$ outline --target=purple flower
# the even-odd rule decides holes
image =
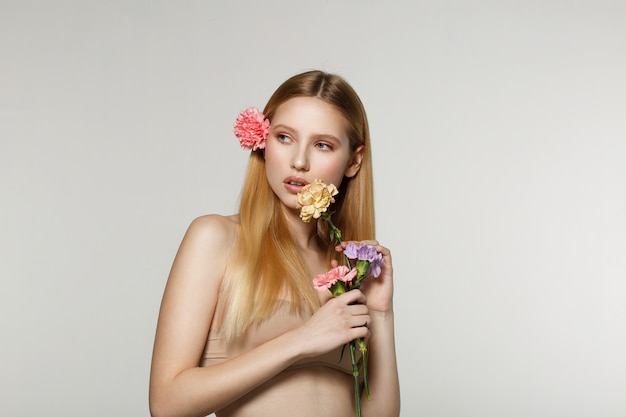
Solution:
[[[363,244],[356,244],[351,242],[346,247],[344,251],[345,256],[351,260],[364,261],[369,262],[369,267],[366,274],[377,278],[381,272],[381,266],[383,262],[382,254],[378,253],[374,246]]]
[[[381,266],[383,263],[383,259],[382,254],[378,253],[377,253],[375,258],[370,261],[370,266],[368,271],[368,275],[370,275],[376,278],[380,275],[381,271]]]
[[[362,260],[371,262],[376,259],[378,254],[374,246],[363,244],[356,244],[351,242],[345,247],[344,253],[349,259],[356,260]]]
[[[344,250],[344,254],[347,258],[352,259],[357,259],[357,253],[360,245],[358,245],[354,243],[349,243]]]

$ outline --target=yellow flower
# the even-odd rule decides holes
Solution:
[[[335,202],[333,196],[339,193],[334,184],[327,185],[317,178],[313,183],[308,184],[302,188],[301,192],[297,194],[297,203],[296,208],[301,208],[300,216],[303,221],[308,223],[313,218],[318,219],[322,213],[326,212],[331,203]]]

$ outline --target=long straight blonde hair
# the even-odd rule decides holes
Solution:
[[[266,176],[265,163],[261,150],[251,153],[240,202],[240,228],[238,241],[227,263],[221,297],[227,297],[221,331],[228,340],[233,340],[243,335],[250,326],[260,322],[272,315],[276,308],[281,295],[286,294],[290,299],[292,313],[314,312],[320,306],[319,297],[311,282],[312,278],[289,230],[278,199],[271,189]],[[343,240],[358,240],[373,239],[375,235],[373,184],[369,128],[366,114],[362,102],[352,87],[339,76],[319,71],[310,71],[288,78],[272,95],[263,112],[270,122],[279,106],[291,98],[300,97],[316,97],[332,105],[340,111],[347,121],[350,149],[354,152],[360,144],[364,146],[361,168],[353,178],[344,178],[333,206],[333,222],[342,232]],[[329,228],[325,221],[319,221],[317,225],[318,238],[328,247],[327,258],[330,267],[330,260],[338,256],[328,237]]]

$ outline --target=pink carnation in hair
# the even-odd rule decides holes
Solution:
[[[354,269],[350,270],[347,266],[343,265],[336,267],[325,273],[318,274],[313,280],[313,284],[315,289],[319,291],[330,289],[332,285],[338,281],[347,282],[351,282],[356,276],[357,271]]]
[[[260,111],[257,108],[251,107],[240,112],[234,124],[234,131],[235,135],[239,140],[242,148],[255,151],[258,149],[264,149],[270,128],[270,123]]]

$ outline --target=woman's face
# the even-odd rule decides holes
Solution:
[[[356,152],[351,152],[347,131],[347,122],[341,113],[331,105],[315,97],[299,97],[290,99],[279,106],[275,112],[272,122],[264,153],[268,181],[274,192],[286,207],[296,209],[296,194],[307,184],[320,179],[327,184],[334,184],[338,189],[344,177],[352,177],[358,172],[362,153],[362,147],[357,148]]]

